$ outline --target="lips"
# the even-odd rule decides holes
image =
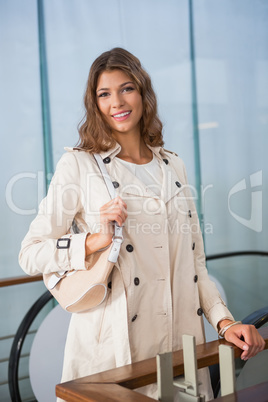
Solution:
[[[113,118],[117,121],[122,121],[127,119],[131,113],[131,111],[122,111],[122,112],[112,115]]]

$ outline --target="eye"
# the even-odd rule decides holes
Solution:
[[[126,86],[128,87],[123,88],[122,92],[130,92],[135,90],[135,88],[131,86]]]
[[[104,92],[98,95],[99,98],[104,97],[110,96],[109,95],[109,93],[108,92]]]

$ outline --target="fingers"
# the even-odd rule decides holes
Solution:
[[[101,207],[100,210],[100,222],[106,226],[112,222],[116,221],[119,226],[123,225],[127,217],[127,205],[119,196],[114,199],[110,201],[106,204]]]
[[[248,355],[247,354],[249,350],[249,345],[248,345],[240,339],[240,336],[242,335],[237,334],[237,332],[233,330],[234,331],[230,330],[234,327],[231,327],[230,329],[226,331],[225,335],[225,339],[229,342],[233,343],[235,345],[239,348],[243,350],[243,352],[241,355],[241,359],[245,360],[244,359],[244,357]],[[239,325],[234,325],[237,326]]]
[[[246,360],[254,356],[265,348],[265,343],[263,339],[260,335],[259,333],[253,325],[245,325],[242,330],[242,334],[244,338],[245,342],[249,347],[248,351],[245,353],[244,351],[240,357],[244,359],[242,360]]]
[[[264,349],[265,345],[264,339],[260,335],[256,328],[252,325],[234,325],[226,331],[225,335],[225,339],[230,342],[231,342],[243,350],[241,357],[242,360],[247,360],[255,355]],[[244,341],[240,339],[243,337]]]

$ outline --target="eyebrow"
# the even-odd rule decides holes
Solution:
[[[128,84],[133,84],[133,85],[135,84],[131,81],[130,81],[120,84],[119,88],[120,86],[120,88],[123,87]],[[96,91],[96,92],[105,91],[109,90],[109,88],[101,88]]]

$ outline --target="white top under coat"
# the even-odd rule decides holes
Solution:
[[[149,163],[143,164],[137,164],[123,160],[123,159],[116,157],[116,159],[122,163],[126,167],[141,181],[149,188],[160,198],[161,198],[162,183],[163,179],[163,174],[158,160],[153,153],[153,159]]]

